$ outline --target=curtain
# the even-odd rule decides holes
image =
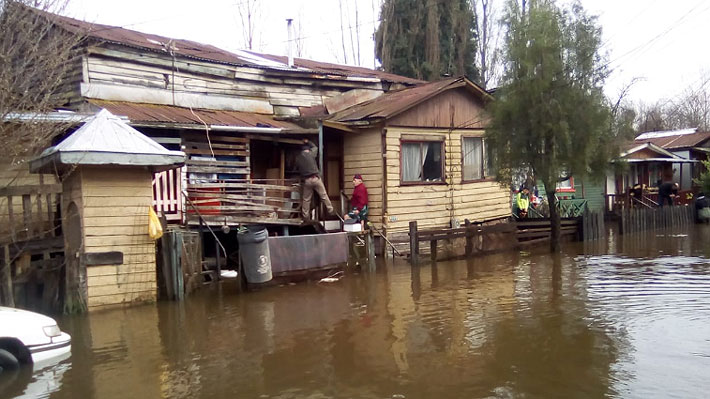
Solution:
[[[464,153],[463,160],[463,180],[474,180],[483,178],[483,146],[482,139],[477,137],[465,137],[463,141],[463,149]]]
[[[403,181],[421,181],[421,174],[423,161],[420,143],[402,143],[402,175]]]

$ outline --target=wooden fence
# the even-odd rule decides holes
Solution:
[[[491,237],[497,235],[506,237],[501,242],[505,243],[509,249],[517,247],[517,241],[515,237],[516,231],[516,227],[514,223],[502,223],[489,226],[485,226],[473,224],[467,221],[465,227],[458,228],[444,229],[418,230],[416,221],[411,221],[409,225],[410,249],[410,258],[413,263],[417,263],[419,259],[420,248],[419,243],[429,241],[432,261],[436,261],[438,254],[438,242],[442,240],[447,240],[461,238],[465,238],[465,254],[467,257],[472,255],[474,250],[474,241],[482,240],[485,236],[491,239]],[[482,244],[480,250],[484,250]],[[498,250],[506,248],[495,248]]]
[[[0,304],[51,311],[56,304],[59,296],[61,271],[64,259],[64,242],[59,229],[61,223],[56,210],[62,188],[62,184],[42,184],[25,186],[11,186],[0,188],[0,197],[4,200],[7,212],[0,224],[0,246],[2,250],[0,269]],[[35,303],[34,298],[41,295],[41,303]]]
[[[510,222],[487,226],[473,224],[467,221],[465,227],[424,230],[417,230],[417,221],[409,222],[409,236],[410,258],[413,263],[418,263],[421,242],[429,242],[431,261],[437,261],[439,241],[457,239],[461,238],[465,239],[465,256],[468,257],[474,254],[474,243],[480,243],[478,252],[486,252],[512,249],[549,242],[551,235],[550,219],[535,218],[518,220]],[[603,212],[590,212],[586,210],[581,217],[565,218],[560,219],[561,238],[575,240],[592,240],[601,238],[605,236],[605,230]],[[499,237],[498,243],[503,245],[484,246],[484,240],[493,241]]]
[[[587,241],[601,239],[606,236],[606,228],[604,220],[604,211],[590,212],[587,208],[582,216],[582,240]]]
[[[620,234],[626,234],[655,229],[691,225],[694,221],[694,210],[692,206],[669,206],[665,207],[649,209],[645,208],[625,209],[620,211],[619,226],[619,230]]]

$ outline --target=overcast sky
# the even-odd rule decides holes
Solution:
[[[590,13],[598,15],[613,72],[607,82],[606,92],[609,96],[616,97],[620,89],[636,79],[629,97],[636,101],[652,102],[676,96],[690,86],[699,87],[704,81],[703,76],[710,71],[710,52],[706,50],[705,39],[706,25],[710,19],[710,0],[582,0],[582,4]],[[71,0],[70,7],[64,14],[80,19],[177,38],[207,43],[229,50],[244,48],[245,44],[239,10],[248,0]],[[286,18],[294,18],[295,27],[303,45],[302,56],[317,60],[341,63],[345,61],[341,37],[340,0],[262,0],[253,49],[274,54],[286,54],[287,43]],[[357,64],[357,38],[355,34],[359,29],[360,65],[374,67],[372,34],[378,23],[379,0],[342,0],[343,13],[346,17],[347,64]],[[354,24],[356,3],[358,23]],[[502,6],[504,0],[491,0]]]

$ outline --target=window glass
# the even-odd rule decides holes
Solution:
[[[402,180],[405,182],[427,182],[442,181],[443,162],[442,157],[442,142],[404,142],[402,145]]]
[[[483,172],[484,168],[483,145],[483,140],[479,137],[463,137],[463,180],[472,180],[481,179],[484,177]]]

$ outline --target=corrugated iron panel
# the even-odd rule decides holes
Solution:
[[[697,146],[710,139],[710,132],[696,132],[698,133],[676,135],[640,140],[635,141],[638,143],[644,143],[649,142],[666,149],[674,149],[694,147]]]
[[[348,243],[347,232],[312,235],[268,237],[268,242],[271,259],[272,273],[279,273],[320,268],[330,266],[334,266],[346,263],[348,259]]]
[[[88,100],[92,104],[108,110],[115,115],[127,117],[131,122],[188,124],[203,125],[219,125],[245,127],[267,127],[280,128],[286,130],[298,130],[303,128],[295,124],[285,121],[279,121],[265,115],[234,111],[193,109],[164,105],[98,100]]]

